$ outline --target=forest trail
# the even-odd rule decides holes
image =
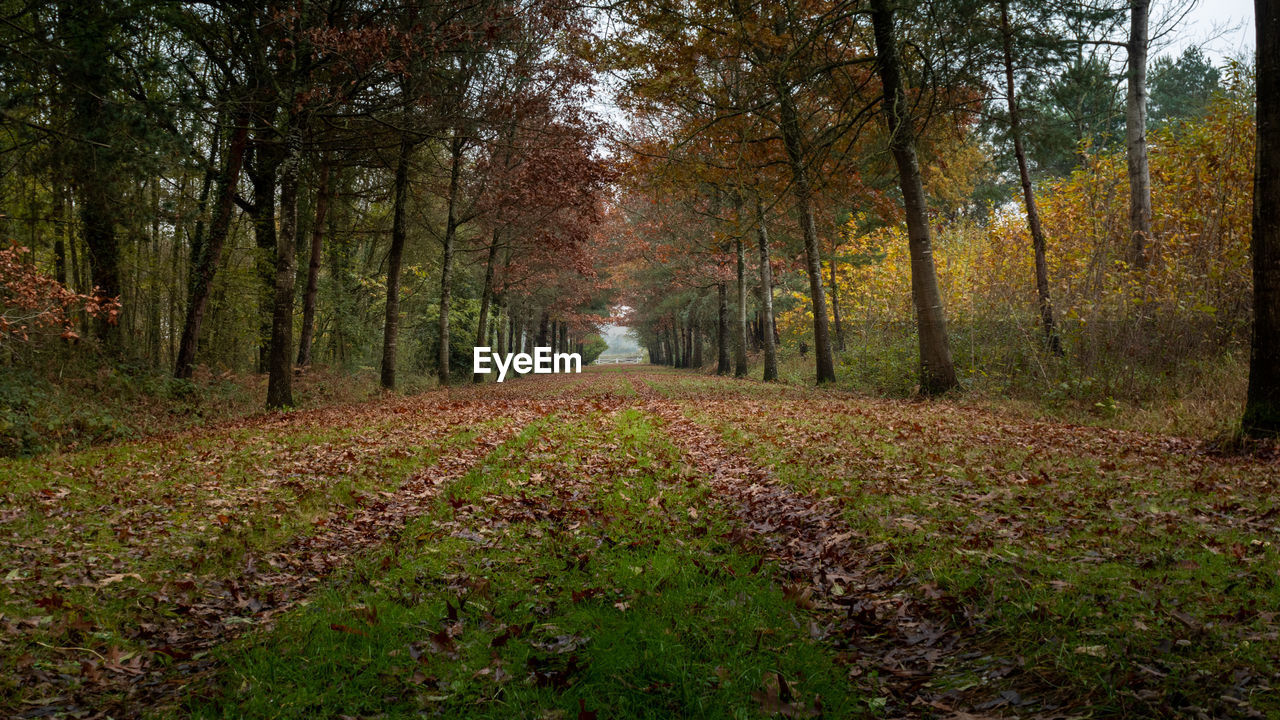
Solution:
[[[400,717],[426,712],[479,717],[848,717],[1071,716],[1081,714],[1259,716],[1280,711],[1276,658],[1280,523],[1275,460],[1220,457],[1187,440],[1022,420],[948,403],[875,400],[839,392],[745,382],[639,366],[444,390],[345,407],[272,415],[168,437],[1,464],[0,662],[13,669],[0,685],[0,713],[13,716]]]

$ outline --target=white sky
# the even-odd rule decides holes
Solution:
[[[1168,48],[1158,51],[1160,55],[1170,53],[1179,54],[1187,45],[1202,44],[1207,55],[1218,65],[1226,58],[1251,54],[1255,45],[1253,0],[1200,0],[1180,27],[1174,29]],[[1154,12],[1157,16],[1170,5],[1170,0],[1157,0]]]

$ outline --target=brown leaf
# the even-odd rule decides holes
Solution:
[[[779,673],[770,673],[765,676],[765,689],[761,691],[754,691],[750,694],[759,704],[762,712],[766,714],[776,714],[792,718],[804,718],[815,717],[819,714],[817,710],[808,707],[803,703],[795,700],[784,678]]]

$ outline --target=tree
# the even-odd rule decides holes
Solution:
[[[807,168],[808,152],[803,140],[793,99],[788,86],[780,82],[777,86],[780,126],[792,173],[792,186],[800,218],[810,289],[810,296],[813,304],[815,353],[817,383],[834,382],[836,378],[821,268],[820,252],[812,204],[812,188]]]
[[[1009,133],[1012,140],[1029,230],[1032,235],[1036,286],[1039,311],[1047,345],[1054,354],[1062,355],[1061,341],[1057,333],[1049,289],[1045,235],[1040,219],[1030,175],[1027,157],[1023,144],[1021,120],[1014,79],[1014,52],[1013,29],[1010,21],[1009,0],[1000,0],[1002,52],[1006,84],[1006,101],[1008,113]]]
[[[948,391],[958,384],[952,362],[941,298],[932,253],[932,243],[925,196],[915,149],[915,130],[903,86],[895,32],[894,11],[889,0],[871,0],[871,14],[874,31],[878,70],[881,78],[884,96],[883,112],[888,129],[890,150],[897,166],[906,216],[911,260],[912,294],[918,325],[921,391],[931,395]]]
[[[1149,259],[1147,245],[1151,238],[1151,184],[1146,134],[1147,124],[1147,57],[1149,46],[1149,24],[1150,0],[1130,0],[1130,33],[1128,41],[1126,123],[1126,142],[1129,186],[1130,190],[1129,199],[1130,262],[1137,268],[1145,267]]]
[[[1199,117],[1215,94],[1220,91],[1221,73],[1210,62],[1199,47],[1191,46],[1175,59],[1163,55],[1152,62],[1149,76],[1150,94],[1149,100],[1150,120],[1156,125]]]
[[[1253,322],[1248,391],[1242,426],[1245,435],[1257,437],[1280,437],[1280,4],[1273,0],[1255,0],[1257,97],[1256,102],[1257,137],[1252,226]]]
[[[192,262],[194,266],[186,313],[174,371],[175,378],[188,379],[192,376],[200,335],[224,245],[228,235],[234,207],[235,195],[247,148],[250,118],[247,110],[242,108],[235,114],[224,162],[218,180],[218,189],[213,218],[209,226],[208,235],[193,254]]]
[[[401,269],[406,239],[406,219],[409,179],[409,167],[415,142],[402,130],[395,165],[393,187],[393,215],[390,246],[387,257],[386,294],[383,339],[380,373],[380,385],[386,389],[394,389],[396,385],[396,374],[400,317],[400,287]]]
[[[293,405],[292,387],[293,367],[293,310],[296,273],[296,242],[298,226],[298,187],[302,148],[302,132],[299,118],[291,117],[286,126],[285,157],[280,169],[281,186],[280,191],[281,211],[279,236],[277,240],[272,322],[268,362],[269,375],[266,404],[268,408],[286,408]],[[289,114],[294,115],[291,107]]]
[[[734,377],[745,377],[748,373],[747,347],[748,343],[747,316],[747,298],[746,265],[743,238],[737,237],[734,241],[734,245],[736,260],[736,279],[737,301],[734,329]],[[737,205],[741,208],[741,201]]]
[[[1109,147],[1123,131],[1123,114],[1120,109],[1120,98],[1105,58],[1081,52],[1068,61],[1066,67],[1044,79],[1040,71],[1028,78],[1028,83],[1021,94],[1020,109],[1029,158],[1033,158],[1040,172],[1054,176],[1067,176],[1080,165],[1086,151]]]
[[[313,218],[308,256],[308,272],[303,298],[304,310],[296,364],[302,368],[311,364],[315,330],[315,320],[318,295],[320,272],[323,259],[323,245],[329,208],[332,198],[330,182],[332,171],[332,162],[327,154],[320,162],[319,174],[315,196],[315,210]]]
[[[774,334],[773,285],[769,239],[762,199],[757,195],[755,199],[756,211],[756,225],[760,262],[760,287],[762,302],[762,320],[764,327],[764,355],[763,380],[767,382],[778,380],[776,339]]]

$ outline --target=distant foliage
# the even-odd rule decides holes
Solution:
[[[1168,122],[1198,117],[1220,90],[1221,73],[1197,46],[1190,46],[1176,59],[1169,56],[1158,57],[1150,66],[1150,120],[1155,126]]]
[[[591,334],[584,338],[582,345],[582,361],[583,365],[588,365],[594,362],[609,346],[607,342],[598,334]]]

